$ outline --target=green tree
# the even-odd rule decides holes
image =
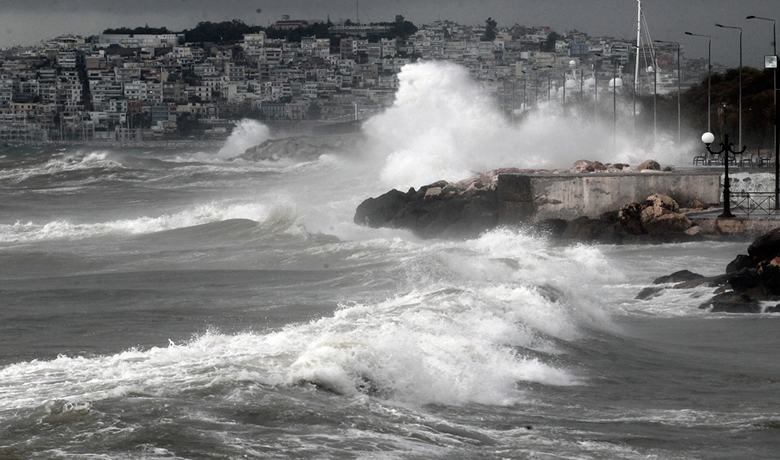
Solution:
[[[485,31],[481,39],[483,41],[495,41],[497,34],[497,22],[490,17],[486,21],[486,26]]]
[[[541,52],[555,52],[556,44],[557,40],[561,37],[555,32],[551,32],[547,37],[545,41],[541,46]]]
[[[217,23],[213,23],[208,21],[200,22],[194,29],[183,31],[188,42],[202,43],[209,42],[220,44],[230,44],[238,42],[242,40],[244,35],[259,32],[263,27],[255,26],[249,26],[239,19]]]
[[[393,36],[393,38],[397,37],[405,39],[417,32],[418,28],[411,22],[406,20],[403,15],[396,15],[394,23],[392,23],[391,28],[391,33]]]

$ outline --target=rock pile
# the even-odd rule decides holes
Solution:
[[[584,217],[573,220],[567,225],[565,230],[560,236],[564,239],[610,243],[634,243],[684,241],[697,238],[701,231],[699,227],[695,226],[681,210],[677,202],[667,195],[655,194],[648,197],[644,203],[628,203],[624,205],[615,213],[607,213],[598,219],[591,219]]]
[[[658,278],[653,282],[654,286],[646,288],[638,295],[636,299],[645,300],[661,294],[667,287],[678,289],[686,289],[703,286],[716,288],[715,295],[699,306],[703,309],[709,309],[714,312],[747,313],[780,313],[780,304],[767,305],[767,303],[780,302],[780,227],[758,237],[748,248],[748,255],[740,255],[727,265],[725,273],[712,277],[706,277],[686,271],[677,272],[667,277]]]

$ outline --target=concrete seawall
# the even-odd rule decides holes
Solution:
[[[659,172],[648,173],[537,174],[532,175],[514,174],[502,174],[498,176],[497,191],[499,202],[512,203],[519,209],[524,209],[523,216],[515,216],[525,220],[561,219],[570,220],[584,216],[597,219],[604,212],[617,210],[626,203],[635,202],[644,202],[648,196],[657,193],[668,195],[683,204],[696,199],[708,204],[719,203],[721,194],[720,173],[692,173]]]

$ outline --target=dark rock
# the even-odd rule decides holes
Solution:
[[[669,213],[647,220],[643,220],[642,224],[645,231],[651,235],[659,235],[664,236],[682,234],[692,226],[692,223],[688,217],[680,213]]]
[[[748,291],[761,286],[762,281],[758,274],[756,269],[745,268],[737,272],[730,273],[727,282],[735,292],[740,293]]]
[[[678,283],[695,280],[701,280],[706,278],[702,275],[686,270],[680,270],[669,275],[656,278],[653,282],[653,284],[659,284]]]
[[[663,287],[646,287],[634,298],[637,300],[647,300],[657,296],[661,294],[664,289]]]
[[[619,211],[609,211],[602,213],[602,215],[598,217],[600,218],[599,219],[608,223],[613,224],[620,222],[619,215]]]
[[[441,237],[452,238],[473,237],[498,225],[499,211],[500,206],[494,188],[470,185],[467,190],[461,191],[455,186],[445,181],[439,181],[416,190],[412,187],[406,194],[395,190],[375,198],[369,198],[358,206],[354,219],[355,223],[375,227],[406,228],[423,238],[434,238]]]
[[[745,294],[741,294],[733,292],[727,292],[717,295],[699,306],[700,309],[709,309],[713,312],[740,313],[762,313],[762,309],[758,301]]]
[[[690,289],[702,286],[710,287],[715,288],[727,284],[728,279],[728,275],[719,275],[712,277],[706,277],[695,279],[678,283],[673,286],[674,289]]]
[[[535,223],[533,226],[533,230],[537,233],[554,238],[561,238],[565,231],[569,223],[563,219],[547,219]]]
[[[570,239],[587,242],[594,242],[610,244],[620,244],[625,234],[620,224],[612,224],[596,219],[590,219],[586,217],[582,217],[569,222],[561,237],[563,239]]]
[[[369,198],[364,201],[358,206],[353,220],[357,224],[362,225],[366,225],[373,228],[385,227],[411,199],[407,195],[394,189],[376,198]]]
[[[766,292],[774,296],[780,295],[780,257],[775,258],[770,260],[766,260],[759,263],[756,271],[761,280],[761,283]]]
[[[618,210],[618,219],[627,233],[633,235],[639,235],[645,233],[641,221],[641,215],[645,205],[638,203],[627,203]]]
[[[761,261],[774,259],[776,257],[780,254],[780,228],[776,228],[758,237],[748,248],[748,254],[756,263]]]
[[[738,255],[734,260],[727,265],[726,269],[726,273],[730,273],[737,272],[745,268],[756,268],[751,257],[747,255]]]

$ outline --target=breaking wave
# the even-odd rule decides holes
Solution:
[[[140,235],[195,226],[234,219],[246,219],[260,223],[284,221],[282,227],[287,228],[298,223],[294,209],[282,203],[273,205],[253,204],[224,204],[215,202],[201,205],[172,214],[164,214],[156,217],[144,216],[136,218],[94,223],[77,223],[61,220],[44,223],[22,222],[0,225],[0,243],[25,243],[58,240],[74,240],[92,237],[126,235]]]

